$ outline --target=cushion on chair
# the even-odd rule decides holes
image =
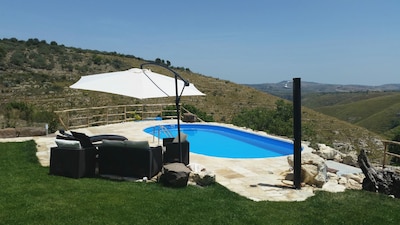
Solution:
[[[79,140],[80,143],[83,148],[93,147],[94,146],[91,141],[90,139],[86,134],[72,131],[71,130],[71,134],[78,140]]]
[[[181,132],[181,136],[180,134],[181,138],[180,136],[181,142],[186,142],[187,140],[187,135],[186,134]],[[179,143],[179,136],[177,135],[172,142],[175,143]]]
[[[124,142],[123,141],[111,140],[103,140],[100,146],[107,147],[122,147],[124,146]]]
[[[57,145],[59,148],[72,149],[82,149],[82,147],[79,141],[75,140],[67,140],[59,139],[55,139],[55,141]]]
[[[77,139],[72,136],[66,136],[60,135],[56,135],[56,139],[69,140],[73,140],[77,141]]]
[[[144,149],[149,149],[150,147],[148,141],[124,141],[127,147],[131,148]]]
[[[124,140],[126,141],[110,140],[103,140],[102,145],[102,146],[107,147],[124,147],[128,148],[145,149],[149,149],[149,145],[148,141],[132,141]]]
[[[105,140],[118,140],[120,141],[127,140],[127,138],[123,136],[119,135],[107,134],[101,134],[103,135],[98,135],[90,136],[90,140],[92,143],[97,142],[99,142]]]

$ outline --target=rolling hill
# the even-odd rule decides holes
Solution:
[[[400,84],[388,84],[377,86],[355,85],[324,84],[313,82],[302,81],[301,86],[302,94],[306,96],[309,94],[330,93],[358,93],[363,92],[370,93],[374,92],[378,93],[381,92],[385,92],[400,91]],[[264,92],[269,93],[276,96],[287,99],[292,99],[292,81],[281,81],[283,82],[274,83],[252,84],[244,84],[247,86],[252,87]]]
[[[1,110],[9,102],[22,102],[33,107],[50,111],[75,108],[123,104],[144,103],[173,102],[173,98],[140,100],[110,94],[70,89],[70,85],[78,80],[82,75],[123,70],[139,66],[147,60],[131,55],[122,55],[115,52],[103,52],[92,50],[86,50],[60,45],[54,41],[49,43],[34,38],[23,41],[13,38],[0,40],[0,86],[1,94],[0,98]],[[182,97],[181,103],[193,105],[210,115],[218,122],[229,123],[235,114],[245,109],[260,107],[271,109],[275,108],[275,102],[281,98],[251,87],[192,72],[189,68],[170,66],[178,73],[195,84],[197,88],[207,95],[203,97]],[[378,155],[382,147],[380,140],[382,136],[363,128],[324,114],[303,106],[302,114],[304,139],[314,144],[323,143],[333,146],[342,151],[360,150],[362,148],[366,148]],[[4,111],[0,110],[0,122],[2,128],[6,127],[4,120]],[[168,74],[161,68],[155,67],[152,71]]]
[[[377,133],[381,134],[390,139],[400,132],[400,84],[389,84],[378,86],[350,85],[340,85],[324,84],[302,81],[302,105],[319,112],[362,127]],[[292,93],[291,84],[286,82],[279,82],[281,83],[271,84],[247,85],[257,89],[285,99],[291,99]]]
[[[362,98],[357,98],[360,94],[353,94],[353,98],[348,100],[343,101],[336,104],[324,106],[314,107],[315,110],[328,115],[334,116],[340,119],[366,128],[377,133],[382,133],[389,137],[392,136],[395,132],[400,130],[400,92],[384,92],[386,93],[370,94],[362,94],[365,95],[369,95]],[[342,94],[342,98],[349,95]]]

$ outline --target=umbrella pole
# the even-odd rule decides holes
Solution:
[[[176,94],[176,98],[175,102],[176,106],[177,118],[178,136],[178,145],[180,160],[180,162],[183,162],[182,155],[181,139],[180,124],[180,109],[179,105],[180,99],[178,93],[177,76],[175,76],[175,80]]]
[[[189,82],[182,77],[177,73],[170,68],[161,64],[160,64],[153,62],[149,62],[141,64],[140,68],[143,69],[143,66],[148,65],[156,65],[164,68],[168,70],[174,74],[175,82],[175,89],[176,93],[175,94],[176,99],[175,100],[177,116],[178,137],[178,141],[179,157],[180,162],[183,162],[182,152],[181,141],[180,122],[180,106],[179,108],[180,96],[178,90],[178,78],[182,80],[185,84],[185,86],[189,86]]]

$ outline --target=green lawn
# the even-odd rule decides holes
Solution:
[[[142,183],[114,181],[96,178],[74,179],[56,176],[48,175],[48,168],[41,167],[35,155],[35,145],[33,141],[19,143],[0,143],[0,224],[132,224],[255,224],[398,224],[400,219],[400,201],[383,195],[361,191],[347,191],[343,193],[337,193],[319,192],[314,196],[303,202],[254,202],[238,195],[217,184],[204,188],[191,186],[179,189],[167,188],[155,183]]]

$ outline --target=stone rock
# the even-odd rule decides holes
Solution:
[[[315,165],[309,164],[305,164],[301,166],[302,170],[302,176],[303,180],[302,181],[307,184],[321,186],[323,185],[318,185],[319,181],[318,172],[318,167]],[[318,182],[317,180],[318,178]]]
[[[348,175],[344,175],[339,179],[338,183],[347,189],[357,190],[361,190],[362,188],[362,179],[360,184],[359,180],[360,182],[360,178],[355,175],[350,175],[350,174]]]
[[[0,129],[0,138],[12,138],[17,137],[17,132],[15,128],[6,128],[4,129]]]
[[[215,183],[216,179],[216,178],[215,174],[209,171],[207,171],[205,167],[199,164],[193,163],[188,165],[189,169],[193,172],[190,173],[189,180],[190,183],[195,183],[196,185],[205,186],[210,185]]]
[[[359,141],[359,146],[362,148],[367,148],[368,146],[368,145],[366,141],[367,140],[361,139]]]
[[[338,181],[338,184],[343,185],[345,187],[348,181],[349,180],[345,177],[340,177]]]
[[[193,172],[198,173],[196,172],[206,171],[206,169],[203,165],[196,163],[190,163],[188,166],[189,169]]]
[[[333,160],[338,153],[339,152],[330,147],[325,145],[326,144],[318,144],[318,150],[314,153],[325,159],[329,160]]]
[[[25,128],[21,128],[17,129],[17,132],[20,137],[40,136],[46,135],[46,131],[44,127],[23,127]]]
[[[362,184],[363,180],[365,177],[366,176],[362,173],[358,174],[343,174],[342,176],[347,178],[350,179],[354,180],[359,183]]]
[[[353,166],[357,167],[358,165],[358,156],[356,152],[354,151],[352,151],[350,152],[343,157],[343,159],[342,163],[345,164],[352,166]]]
[[[340,192],[342,192],[346,190],[345,186],[341,185],[335,180],[329,180],[329,181],[325,183],[322,187],[322,190],[335,193]]]
[[[303,153],[301,156],[302,182],[303,182],[310,185],[314,185],[317,187],[321,188],[327,181],[327,166],[324,160],[324,159],[317,155],[312,153]],[[293,155],[287,157],[290,166],[294,167]]]
[[[23,137],[42,136],[46,134],[45,128],[31,127],[24,127],[20,128],[10,128],[0,129],[0,138],[6,138]]]
[[[327,160],[333,160],[339,162],[341,162],[344,155],[344,154],[337,150],[329,146],[327,146],[324,144],[318,144],[318,151],[317,149],[314,153]]]
[[[196,172],[195,174],[193,171],[190,175],[190,181],[197,184],[198,185],[203,186],[207,186],[215,183],[216,179],[215,174],[211,172],[207,171],[202,171],[200,172]]]
[[[351,151],[355,148],[354,147],[351,143],[349,143],[335,142],[337,141],[333,142],[333,146],[335,150],[336,149],[342,152],[346,152]]]
[[[346,186],[347,189],[357,190],[361,190],[362,188],[362,183],[360,183],[353,179],[348,179],[348,180],[345,186]]]
[[[286,173],[284,176],[284,180],[286,180],[293,181],[294,179],[294,175],[291,171],[290,173]]]
[[[333,180],[338,181],[340,177],[341,176],[339,176],[335,173],[327,172],[327,176],[328,180]]]
[[[166,186],[173,187],[183,187],[187,186],[188,181],[191,170],[188,168],[182,163],[170,163],[163,166],[162,173],[160,176],[159,181]]]
[[[333,161],[337,162],[342,163],[343,159],[342,158],[342,154],[338,154],[334,157]]]

